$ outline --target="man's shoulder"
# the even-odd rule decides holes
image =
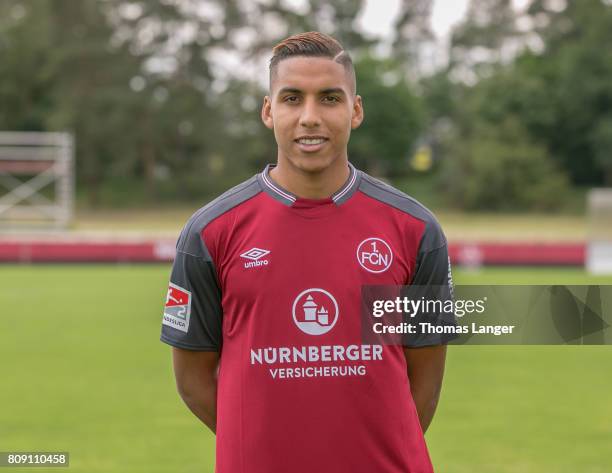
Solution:
[[[446,239],[439,223],[437,219],[434,215],[427,207],[411,196],[390,185],[363,172],[360,184],[360,191],[364,194],[380,202],[398,210],[425,223],[425,234],[427,246],[431,248],[436,248],[446,244]]]
[[[214,220],[238,206],[244,203],[261,192],[261,187],[257,179],[257,175],[256,175],[228,190],[210,202],[199,209],[189,218],[182,231],[177,244],[177,250],[197,256],[201,256],[202,250],[201,234],[205,227]]]

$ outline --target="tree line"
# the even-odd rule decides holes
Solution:
[[[311,0],[290,8],[284,0],[165,0],[157,2],[117,0],[5,0],[0,3],[0,130],[73,131],[76,141],[77,187],[85,205],[130,205],[207,199],[256,172],[276,157],[273,136],[260,122],[259,109],[265,90],[265,70],[272,45],[294,32],[317,30],[334,35],[352,52],[358,74],[358,92],[364,99],[366,120],[351,137],[349,159],[365,170],[393,180],[430,174],[435,183],[431,192],[441,193],[448,204],[465,209],[517,210],[558,208],[575,187],[612,185],[612,3],[606,0],[531,0],[523,11],[513,10],[511,0],[471,0],[465,18],[453,30],[447,45],[441,47],[431,28],[432,0],[404,0],[388,38],[373,38],[360,31],[355,22],[366,6],[363,0]],[[424,145],[430,152],[430,163],[422,169],[410,165],[415,151]]]

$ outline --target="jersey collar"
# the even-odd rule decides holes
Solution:
[[[276,164],[268,164],[265,168],[257,177],[263,190],[275,199],[288,206],[293,206],[298,201],[302,200],[299,197],[280,186],[272,180],[269,174],[271,169],[275,168]],[[348,200],[358,188],[361,175],[360,171],[355,168],[351,163],[348,163],[350,171],[349,177],[340,189],[333,194],[330,198],[336,205],[340,205]]]

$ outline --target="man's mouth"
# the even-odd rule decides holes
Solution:
[[[328,141],[328,138],[321,136],[303,136],[295,140],[295,141],[303,151],[308,152],[313,152],[317,151],[322,148],[325,142]]]
[[[301,144],[312,145],[313,145],[319,144],[327,140],[327,138],[323,137],[301,137],[303,138],[299,138],[295,141]]]

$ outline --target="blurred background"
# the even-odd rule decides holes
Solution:
[[[612,284],[612,245],[612,3],[608,0],[175,0],[153,1],[103,0],[0,0],[0,322],[0,372],[0,450],[70,450],[73,471],[102,472],[213,471],[214,439],[182,405],[174,389],[168,348],[158,342],[161,314],[176,236],[189,216],[199,207],[277,159],[273,135],[260,121],[259,110],[267,88],[267,65],[273,44],[294,33],[317,30],[336,36],[352,54],[365,110],[365,123],[352,134],[348,157],[358,167],[393,184],[434,210],[448,236],[457,284]],[[434,462],[442,472],[610,472],[612,465],[605,453],[612,441],[610,347],[452,347],[439,413],[427,437]]]
[[[350,159],[365,171],[387,178],[437,210],[580,213],[584,210],[584,189],[594,186],[612,185],[612,63],[609,52],[612,41],[612,14],[610,2],[595,0],[568,2],[557,0],[388,1],[226,0],[119,1],[3,0],[0,5],[0,131],[68,131],[75,137],[77,211],[83,215],[94,209],[197,205],[256,172],[277,156],[272,134],[260,123],[259,110],[267,84],[267,64],[273,44],[297,31],[318,30],[335,35],[352,53],[358,70],[358,90],[365,100],[366,122],[351,138]]]

